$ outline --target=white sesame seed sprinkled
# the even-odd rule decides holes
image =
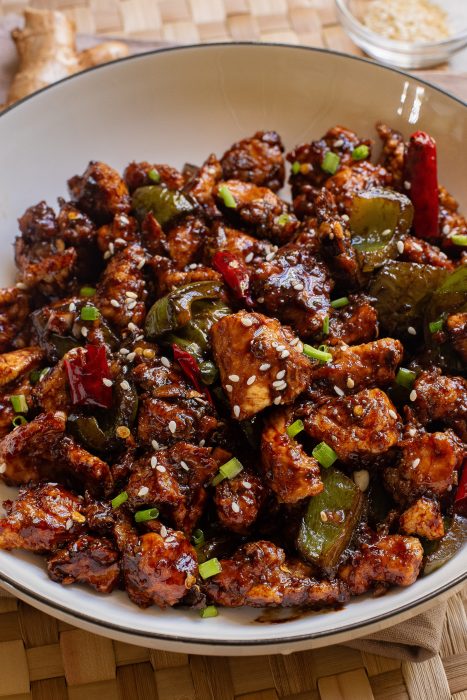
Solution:
[[[412,390],[409,396],[410,401],[415,401],[417,397],[417,392],[414,390]]]
[[[168,533],[167,530],[167,528],[163,525],[161,525],[160,532],[161,537],[166,538]]]
[[[404,253],[404,242],[402,241],[398,241],[397,244],[397,249],[400,255]]]
[[[390,409],[388,413],[389,413],[389,416],[395,420],[397,420],[397,414],[394,410]]]
[[[170,362],[167,357],[163,356],[160,359],[161,364],[167,368],[170,368],[171,365]]]
[[[417,431],[416,430],[415,428],[410,428],[408,431],[409,436],[413,437],[415,436]]]
[[[140,341],[144,339],[144,334],[142,334],[138,335],[135,339],[135,341]]]
[[[2,474],[6,472],[7,467],[5,463],[1,463],[3,464],[0,464],[0,474]]]
[[[294,284],[293,287],[296,291],[301,291],[305,288],[304,287],[303,283],[299,282],[298,282]]]
[[[253,321],[250,317],[246,316],[244,317],[242,317],[241,322],[244,327],[250,327],[253,325]]]
[[[251,252],[250,253],[249,252],[245,258],[245,262],[247,263],[249,263],[253,260],[254,254],[255,253]]]
[[[144,266],[146,262],[145,258],[141,258],[139,262],[137,264],[137,268],[140,269]]]
[[[158,442],[154,439],[151,442],[151,444],[154,450],[159,450],[160,447]]]
[[[412,467],[415,468],[420,464],[420,458],[415,458],[412,463]]]
[[[203,439],[199,441],[199,445],[200,447],[204,447],[206,441],[204,440],[206,439]]]
[[[136,357],[136,353],[134,352],[130,352],[127,356],[127,361],[132,362],[135,358]]]
[[[113,242],[109,242],[108,249],[111,254],[114,254],[115,249],[114,244]]]
[[[289,358],[290,352],[287,350],[283,350],[280,355],[281,360],[282,359],[286,359],[288,356]]]
[[[275,405],[279,405],[281,403],[282,397],[280,394],[279,396],[275,397],[273,401],[273,402]]]
[[[409,326],[407,329],[408,333],[415,336],[417,333],[416,329],[412,326]]]
[[[72,312],[76,311],[76,304],[73,302],[71,302],[68,307],[70,312]]]
[[[189,471],[189,468],[186,462],[182,460],[180,463],[180,465],[185,471]]]
[[[172,420],[171,420],[168,425],[169,432],[170,431],[173,435],[176,431],[176,422]]]
[[[125,294],[126,297],[132,299],[137,299],[138,297],[136,293],[132,291],[126,291]]]
[[[247,380],[247,382],[246,382],[248,386],[252,385],[256,380],[256,375],[251,375]]]
[[[119,351],[120,354],[123,355],[127,355],[131,352],[126,348],[121,348]]]
[[[124,390],[128,390],[130,389],[130,385],[127,380],[123,380],[120,384],[120,387]]]
[[[191,263],[188,267],[188,269],[193,270],[197,268],[198,267],[197,263]]]
[[[447,224],[445,224],[442,230],[443,234],[447,235],[448,234],[451,232],[451,227]]]
[[[260,371],[266,371],[270,369],[271,368],[271,364],[267,363],[264,363],[259,366]]]
[[[336,385],[333,386],[335,387],[333,387],[336,394],[341,397],[345,395],[345,393],[341,388]]]
[[[238,418],[240,414],[240,406],[238,405],[234,405],[233,408],[233,412],[235,417]]]
[[[274,388],[279,390],[284,387],[284,384],[286,387],[286,382],[283,380],[273,381],[272,385]]]
[[[406,190],[410,190],[411,186],[411,183],[408,181],[404,181],[404,187]]]
[[[328,518],[326,513],[323,509],[320,513],[320,518],[322,522],[327,522]]]
[[[265,300],[264,297],[259,297],[258,296],[257,301],[259,304],[263,304]]]
[[[349,216],[347,214],[343,214],[342,217],[341,217],[344,222],[348,222],[349,220]]]
[[[225,387],[226,391],[230,393],[234,390],[233,389],[232,385],[228,384],[226,384]]]
[[[384,237],[386,237],[390,236],[392,232],[391,229],[385,229],[382,233],[381,235]]]
[[[81,333],[83,337],[87,337],[88,333],[88,328],[86,327],[82,327],[81,329]]]
[[[365,469],[364,469],[353,472],[353,479],[355,483],[362,492],[366,491],[369,485],[369,472]]]
[[[239,513],[240,511],[240,506],[235,502],[234,501],[231,505],[232,511],[236,513]]]
[[[127,304],[128,311],[129,310],[131,310],[135,308],[137,304],[137,303],[134,299]]]
[[[113,381],[112,380],[107,378],[103,378],[102,381],[105,386],[110,387],[113,385]]]
[[[276,375],[276,379],[281,380],[279,379],[283,379],[286,373],[286,371],[284,370],[280,370]]]
[[[275,256],[275,252],[270,252],[272,253],[267,254],[265,258],[266,261],[272,261]]]
[[[119,244],[126,245],[126,240],[120,237],[119,237],[117,238],[116,238],[114,242]]]
[[[22,290],[26,290],[28,288],[26,284],[22,282],[19,282],[15,284],[16,288]]]
[[[233,374],[228,376],[229,380],[235,383],[238,382],[239,382],[239,376],[235,374]]]
[[[67,531],[71,529],[73,526],[73,521],[70,517],[66,522],[65,524],[65,528]]]
[[[349,389],[350,389],[354,388],[355,384],[354,380],[350,377],[348,377],[347,380],[346,384]]]
[[[137,494],[140,497],[146,496],[149,492],[149,488],[146,486],[142,486],[139,490]]]
[[[293,346],[297,345],[298,341],[299,343],[299,338],[297,337],[290,341],[290,345]]]
[[[242,485],[243,485],[245,489],[251,489],[252,486],[251,482],[244,480],[243,482],[242,480]]]
[[[127,326],[128,329],[133,332],[137,332],[139,329],[137,325],[130,321]]]
[[[114,308],[118,308],[120,307],[120,303],[115,299],[111,299],[110,302],[110,303]]]
[[[158,462],[157,458],[156,456],[152,456],[150,460],[150,464],[153,469],[157,466]]]
[[[172,536],[170,536],[165,539],[166,544],[167,543],[171,543],[176,542],[176,537]]]
[[[165,473],[166,471],[166,467],[160,464],[159,463],[156,467],[156,470],[161,473]]]
[[[342,139],[336,139],[338,140],[334,141],[334,146],[335,148],[339,148],[343,146],[344,144],[344,140]]]
[[[104,260],[106,260],[110,258],[111,256],[111,252],[108,250],[106,250],[103,255]]]

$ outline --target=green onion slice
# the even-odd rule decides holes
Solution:
[[[218,616],[218,611],[215,605],[209,605],[201,610],[200,613],[201,618],[210,618]]]
[[[10,400],[14,410],[17,413],[28,413],[28,406],[26,398],[22,393],[17,395],[11,395]]]
[[[332,151],[328,151],[325,155],[321,164],[321,168],[326,172],[332,175],[336,172],[339,166],[340,160],[339,156]]]
[[[293,174],[297,175],[300,171],[300,163],[297,161],[296,161],[292,164],[292,168],[291,169]]]
[[[329,468],[338,458],[338,456],[331,447],[324,442],[321,442],[313,449],[312,454],[315,459],[325,468]]]
[[[222,185],[218,191],[219,196],[223,201],[227,208],[236,208],[237,206],[235,199],[229,189],[226,185]]]
[[[148,172],[148,176],[153,182],[158,183],[160,182],[161,178],[160,173],[154,168]]]
[[[326,315],[323,320],[322,331],[324,335],[328,335],[329,333],[329,317],[330,316]]]
[[[456,245],[461,246],[467,246],[467,235],[460,234],[456,234],[452,236],[451,236],[450,240]]]
[[[18,427],[21,425],[27,424],[28,421],[27,420],[23,415],[17,415],[12,421],[12,423],[14,427]]]
[[[398,371],[396,378],[396,383],[408,389],[411,388],[416,378],[416,373],[408,369],[400,367]]]
[[[285,213],[284,213],[277,218],[277,225],[281,226],[285,226],[290,220],[290,218],[289,214]]]
[[[100,315],[99,311],[96,307],[92,306],[84,306],[81,310],[80,318],[84,321],[94,321],[98,319]]]
[[[429,323],[429,329],[431,333],[435,333],[442,330],[444,325],[444,321],[443,319],[439,319],[437,320]]]
[[[332,354],[328,352],[323,351],[306,344],[303,344],[303,353],[309,357],[326,363],[332,360]]]
[[[218,574],[222,571],[222,566],[217,558],[213,558],[204,562],[199,565],[199,574],[204,580]]]
[[[304,425],[303,420],[299,419],[295,421],[289,426],[288,426],[286,431],[288,436],[291,438],[293,438],[299,433],[304,430]]]
[[[200,547],[204,545],[205,541],[205,539],[204,532],[200,529],[198,528],[193,532],[192,537],[193,542],[196,547]]]
[[[158,518],[159,514],[159,510],[156,508],[151,508],[149,509],[143,510],[135,512],[134,516],[135,522],[139,523],[152,520]]]
[[[125,502],[128,500],[128,492],[124,491],[111,500],[111,507],[115,509],[119,507]]]
[[[368,157],[369,153],[369,148],[366,144],[361,144],[352,151],[352,159],[356,161],[362,160]]]
[[[214,487],[215,486],[225,479],[231,479],[238,475],[243,469],[243,465],[241,463],[238,459],[234,457],[224,464],[219,468],[219,472],[213,479],[211,483]]]
[[[39,369],[33,370],[30,374],[30,379],[31,383],[35,385],[36,384],[40,382],[46,375],[49,371],[50,369],[51,368],[47,367],[40,370]]]
[[[338,309],[344,307],[349,304],[349,298],[344,296],[332,301],[331,300],[330,306],[335,309]]]
[[[91,297],[95,295],[96,291],[96,289],[92,287],[88,286],[83,286],[80,290],[79,294],[83,297]]]

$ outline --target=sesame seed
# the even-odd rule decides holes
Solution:
[[[73,525],[73,521],[70,517],[66,522],[65,524],[65,528],[67,531],[71,529]]]
[[[102,381],[105,386],[110,387],[113,385],[113,381],[111,379],[107,378],[103,378]]]
[[[189,471],[189,468],[185,461],[182,460],[180,463],[180,465],[185,471]]]
[[[233,389],[232,385],[228,384],[224,386],[226,387],[225,388],[227,392],[231,393],[233,390]]]
[[[240,506],[235,502],[233,502],[231,506],[233,512],[238,513],[240,512]]]
[[[336,385],[333,386],[335,387],[333,387],[336,394],[341,397],[345,395],[345,393],[341,388]]]
[[[243,317],[241,320],[242,325],[245,327],[251,327],[253,324],[253,320],[249,317]]]
[[[404,187],[406,190],[410,190],[411,188],[411,183],[408,181],[404,181]]]
[[[103,255],[104,260],[106,260],[110,258],[111,256],[111,254],[109,250],[106,250]]]
[[[127,355],[131,352],[126,348],[121,348],[119,351],[120,354],[123,355]]]
[[[410,428],[408,431],[409,436],[413,437],[415,436],[417,431],[416,430],[415,428]]]
[[[137,303],[134,299],[127,304],[128,311],[129,310],[131,310],[135,308],[137,304]]]
[[[397,414],[394,410],[390,409],[388,413],[389,413],[389,416],[395,420],[397,420]]]
[[[290,345],[293,346],[297,345],[298,341],[299,343],[299,338],[297,337],[290,341]]]
[[[128,360],[126,361],[132,362],[135,358],[136,357],[136,353],[134,352],[132,352],[128,354],[126,358]]]
[[[281,380],[279,379],[283,379],[286,373],[286,371],[284,370],[280,370],[276,375],[276,379]]]
[[[150,462],[151,468],[155,468],[157,466],[158,462],[157,458],[156,456],[152,456],[150,460]]]
[[[125,294],[126,297],[132,299],[136,299],[138,298],[137,294],[131,291],[126,291]]]
[[[22,282],[19,282],[15,284],[16,288],[22,290],[26,290],[28,288],[26,284]]]
[[[137,325],[130,321],[127,326],[128,329],[133,332],[137,332],[139,329]]]
[[[349,220],[349,216],[347,214],[343,214],[341,217],[344,222],[348,222]]]
[[[160,359],[161,364],[167,368],[170,368],[171,364],[167,357],[163,356]]]
[[[3,464],[0,464],[0,474],[2,474],[6,472],[7,467],[5,463],[1,463]]]
[[[259,366],[260,371],[266,371],[270,369],[271,368],[271,364],[267,363],[264,363]]]
[[[166,471],[166,467],[160,464],[159,463],[156,467],[156,470],[161,473],[165,473]]]
[[[110,302],[110,303],[113,307],[118,308],[120,307],[120,303],[115,299],[111,299]]]
[[[248,378],[246,383],[250,386],[251,385],[256,381],[256,375],[253,375]]]
[[[397,244],[397,249],[399,253],[399,254],[403,254],[404,250],[404,242],[402,241],[398,241]]]
[[[144,266],[146,262],[145,258],[142,258],[137,264],[137,268],[140,269]]]
[[[390,236],[392,232],[391,229],[385,229],[382,233],[381,235],[384,237]]]
[[[228,376],[229,380],[235,383],[238,382],[239,382],[239,376],[235,374],[233,374]]]
[[[166,544],[167,543],[171,543],[176,542],[176,537],[172,536],[170,536],[165,539]]]
[[[249,263],[253,260],[254,254],[255,253],[251,252],[245,257],[245,262],[248,263]]]
[[[281,390],[286,388],[287,384],[284,380],[280,380],[278,381],[274,381],[272,384],[273,387],[277,390]]]
[[[446,223],[443,227],[442,232],[443,234],[448,235],[451,231],[451,227],[447,224]]]
[[[173,435],[176,431],[176,422],[173,420],[171,420],[168,425],[169,432],[170,431]]]
[[[115,250],[114,244],[113,242],[109,242],[108,249],[111,254],[114,254]]]
[[[412,464],[413,468],[416,468],[420,463],[420,458],[417,458],[413,460]]]
[[[167,538],[168,531],[167,533],[167,528],[163,525],[161,525],[160,532],[161,537],[165,538],[166,536]]]
[[[74,312],[76,309],[76,304],[73,302],[71,302],[68,307],[70,312]]]
[[[327,522],[328,518],[326,513],[324,510],[320,512],[320,518],[322,522]]]
[[[273,401],[273,402],[275,405],[279,405],[281,403],[282,397],[280,394],[279,396],[275,397]]]
[[[158,441],[157,442],[154,438],[151,442],[151,444],[154,450],[159,450],[160,447]]]
[[[366,491],[369,485],[369,474],[368,470],[363,469],[353,472],[353,479],[355,483],[362,492]]]
[[[417,397],[417,392],[414,390],[412,390],[409,396],[410,401],[415,401]]]
[[[334,146],[335,148],[339,148],[343,146],[344,144],[344,140],[342,139],[336,139],[338,140],[334,141]]]
[[[233,408],[233,412],[235,417],[238,418],[240,414],[240,406],[238,405],[234,405]]]
[[[114,242],[118,244],[126,245],[126,240],[120,237],[119,237],[117,238],[116,238]]]
[[[251,483],[245,480],[243,482],[242,480],[242,485],[243,485],[245,489],[251,489],[252,485]]]
[[[193,270],[197,268],[198,267],[197,263],[193,263],[189,265],[188,264],[188,269]]]
[[[289,358],[290,352],[287,350],[285,350],[281,352],[280,358],[282,359],[286,359],[288,356]]]
[[[270,252],[272,253],[267,254],[265,258],[266,261],[271,261],[275,256],[275,252]]]
[[[416,329],[412,326],[409,326],[407,329],[408,333],[411,335],[415,336],[417,333]]]
[[[149,488],[146,486],[142,486],[139,490],[137,494],[140,497],[142,497],[148,494],[149,492]]]
[[[81,333],[83,337],[87,337],[88,333],[88,328],[86,327],[82,327],[81,329]]]
[[[128,390],[130,389],[130,385],[127,380],[123,380],[120,384],[120,387],[124,390]]]
[[[348,377],[347,380],[346,384],[349,389],[350,389],[354,388],[355,384],[354,380],[350,377]]]
[[[304,287],[303,283],[298,282],[294,284],[293,287],[296,291],[301,291],[305,288]]]
[[[204,447],[206,441],[204,440],[206,439],[203,439],[199,441],[199,445],[200,447]]]
[[[264,297],[259,297],[258,296],[257,301],[259,304],[263,304],[265,300]]]

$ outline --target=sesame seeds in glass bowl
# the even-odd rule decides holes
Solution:
[[[354,42],[370,56],[385,64],[406,69],[414,69],[430,67],[447,61],[454,53],[467,46],[467,1],[460,0],[335,0],[338,18],[344,28]]]

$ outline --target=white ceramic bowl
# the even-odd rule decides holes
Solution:
[[[441,179],[467,209],[467,183],[462,154],[467,138],[467,106],[437,89],[403,74],[363,60],[323,51],[275,45],[220,45],[175,48],[138,56],[88,71],[44,90],[4,113],[0,119],[1,166],[0,175],[0,234],[3,245],[0,267],[2,285],[12,281],[13,255],[11,244],[17,228],[16,219],[28,206],[44,198],[54,205],[57,196],[66,194],[66,178],[83,171],[90,159],[99,159],[121,169],[132,159],[171,163],[180,167],[185,161],[200,163],[211,151],[220,154],[235,140],[259,129],[277,129],[288,147],[316,137],[338,122],[367,135],[374,134],[374,122],[382,119],[407,134],[418,128],[429,130],[438,141]],[[294,651],[342,641],[374,631],[408,618],[458,588],[465,576],[465,549],[438,571],[408,588],[394,589],[381,598],[357,598],[340,611],[314,613],[276,625],[256,623],[261,610],[222,610],[217,618],[202,620],[196,612],[180,610],[137,609],[121,591],[106,597],[79,586],[64,587],[48,580],[41,558],[22,552],[0,552],[0,580],[5,587],[35,606],[80,627],[129,642],[175,651],[221,654],[253,654]],[[0,498],[11,497],[14,490],[1,486]]]

